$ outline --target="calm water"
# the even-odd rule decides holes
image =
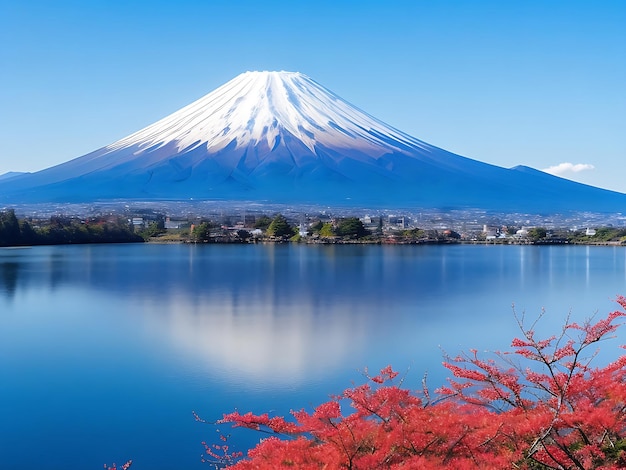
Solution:
[[[517,332],[511,306],[533,319],[545,307],[546,314],[541,328],[555,333],[569,310],[579,321],[597,311],[602,315],[618,307],[611,299],[626,292],[626,249],[617,247],[451,246],[293,246],[289,245],[211,246],[106,245],[0,249],[0,467],[10,469],[101,469],[103,464],[134,459],[133,469],[206,469],[200,462],[201,440],[216,441],[216,428],[193,421],[192,410],[210,420],[234,409],[283,413],[321,403],[331,394],[363,381],[360,371],[367,366],[374,371],[388,364],[408,373],[406,384],[417,389],[426,370],[432,389],[443,383],[446,372],[441,366],[443,349],[452,355],[470,348],[505,349]],[[244,430],[235,434],[231,443],[242,448],[260,437]],[[610,342],[604,349],[616,350]]]

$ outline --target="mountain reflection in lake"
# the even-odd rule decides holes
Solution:
[[[71,461],[75,468],[99,468],[103,463],[133,458],[139,468],[200,468],[201,440],[210,440],[215,430],[192,421],[191,409],[212,420],[233,409],[287,413],[291,409],[314,406],[364,378],[358,371],[366,367],[374,371],[388,364],[408,374],[406,384],[417,389],[426,370],[432,389],[443,383],[446,373],[441,366],[442,349],[452,354],[475,347],[481,349],[506,349],[517,332],[510,305],[534,319],[544,307],[547,313],[538,330],[555,333],[569,310],[578,321],[598,311],[603,315],[617,307],[611,300],[626,290],[625,249],[618,247],[450,246],[318,246],[272,245],[212,246],[99,245],[0,250],[0,459],[7,468],[60,468]]]

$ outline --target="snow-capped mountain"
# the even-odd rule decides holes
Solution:
[[[456,155],[421,141],[387,125],[355,107],[303,74],[287,72],[246,72],[182,109],[139,131],[94,152],[48,169],[0,181],[0,202],[86,201],[108,199],[191,199],[249,200],[285,203],[317,203],[343,205],[394,205],[400,207],[471,207],[508,210],[570,209],[575,210],[619,211],[626,208],[626,195],[578,184],[523,167],[508,170]]]

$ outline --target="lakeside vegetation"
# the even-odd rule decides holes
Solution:
[[[0,247],[73,244],[102,243],[116,243],[143,242],[144,238],[135,232],[126,219],[119,217],[108,217],[80,219],[56,216],[44,221],[29,221],[25,219],[17,219],[14,210],[0,211]]]
[[[166,227],[166,215],[156,212],[140,217],[111,214],[84,218],[55,215],[47,219],[18,218],[12,209],[0,211],[0,246],[21,246],[67,244],[147,242],[162,243],[256,243],[260,242],[283,243],[335,244],[425,244],[478,243],[501,244],[551,244],[626,245],[626,227],[598,227],[594,229],[551,229],[540,227],[505,226],[485,229],[481,232],[462,233],[449,229],[431,229],[383,223],[383,218],[332,217],[320,218],[310,217],[299,223],[279,213],[269,216],[265,214],[234,224],[227,216],[223,219],[193,218],[175,226]]]
[[[439,230],[413,227],[401,228],[385,226],[380,219],[373,224],[364,224],[362,220],[356,217],[339,217],[328,220],[314,219],[298,225],[281,214],[271,217],[264,214],[247,226],[243,225],[228,226],[216,221],[208,220],[175,230],[158,230],[153,222],[146,230],[154,235],[147,237],[149,241],[201,243],[251,243],[262,242],[332,244],[360,243],[365,244],[437,244],[464,243],[521,244],[605,244],[626,245],[626,228],[600,227],[590,232],[588,229],[572,230],[563,229],[553,230],[542,227],[532,227],[526,230],[521,227],[512,226],[499,228],[496,236],[487,231],[469,236],[449,229]]]

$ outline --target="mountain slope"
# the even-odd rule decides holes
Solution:
[[[0,180],[5,180],[18,176],[26,174],[25,172],[6,172],[8,173],[0,174]]]
[[[84,201],[107,199],[210,199],[350,205],[383,205],[433,207],[474,207],[503,210],[539,210],[549,205],[556,210],[568,209],[613,211],[624,208],[626,196],[556,178],[547,183],[542,172],[509,170],[456,155],[423,142],[387,125],[355,107],[304,75],[290,72],[246,72],[191,104],[147,127],[99,150],[49,169],[0,181],[0,202]]]

